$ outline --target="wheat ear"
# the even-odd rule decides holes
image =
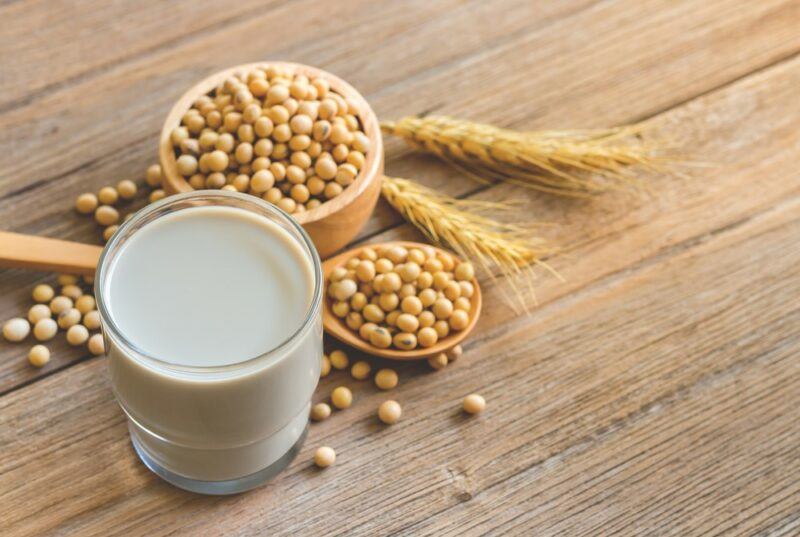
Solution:
[[[434,154],[479,178],[503,181],[561,195],[584,196],[622,187],[641,186],[640,182],[626,170],[631,166],[662,170],[668,159],[658,156],[655,145],[649,144],[642,139],[642,126],[638,124],[618,128],[594,130],[548,131],[521,132],[446,116],[409,116],[394,122],[381,122],[383,132],[401,137],[415,147]]]

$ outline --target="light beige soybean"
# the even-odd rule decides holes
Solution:
[[[386,329],[380,326],[377,326],[369,332],[369,343],[378,348],[387,348],[391,346],[392,342],[392,336],[390,332]]]
[[[34,325],[33,332],[35,338],[40,341],[46,341],[52,339],[57,334],[58,328],[56,321],[51,318],[42,318]]]
[[[73,306],[73,301],[68,297],[61,295],[52,299],[49,304],[50,309],[54,315],[58,315],[65,311],[70,310]]]
[[[450,332],[450,327],[447,321],[443,320],[439,320],[434,323],[433,327],[437,334],[439,339],[442,339],[448,336]]]
[[[89,351],[94,355],[101,355],[105,353],[104,342],[102,335],[98,333],[91,336],[88,341],[87,346]]]
[[[160,164],[155,164],[148,167],[146,171],[145,180],[148,185],[152,187],[156,187],[161,186],[162,182],[162,170]]]
[[[357,311],[361,311],[367,304],[368,300],[365,294],[359,291],[354,294],[350,299],[350,305],[353,310]]]
[[[325,377],[330,373],[331,369],[331,365],[329,357],[327,355],[323,354],[321,361],[320,377]]]
[[[408,250],[405,247],[397,245],[390,248],[387,252],[386,257],[395,264],[404,263],[406,260],[408,254]]]
[[[414,296],[404,297],[401,303],[401,309],[403,313],[407,313],[413,315],[418,315],[422,312],[425,305],[424,301],[419,297]]]
[[[369,247],[362,249],[359,255],[360,258],[369,260],[375,262],[379,257],[375,249]]]
[[[426,289],[432,287],[433,281],[433,275],[429,272],[423,271],[417,279],[417,287],[420,289]]]
[[[311,410],[310,417],[313,421],[321,421],[328,418],[331,413],[331,409],[329,405],[325,403],[318,403],[313,405]]]
[[[376,269],[375,265],[372,260],[367,259],[363,259],[356,268],[356,274],[359,280],[363,282],[367,282],[371,281],[375,278],[376,274]]]
[[[446,352],[448,360],[451,362],[455,361],[463,355],[463,349],[461,345],[456,345],[450,349]]]
[[[384,311],[379,305],[373,304],[368,304],[363,308],[362,313],[363,316],[367,321],[375,323],[380,323],[384,321],[385,315]]]
[[[418,299],[423,307],[428,307],[434,304],[438,297],[437,292],[431,288],[421,290],[418,296]]]
[[[95,214],[94,216],[97,223],[103,226],[107,226],[118,223],[120,217],[119,213],[115,208],[108,205],[101,205],[95,210]]]
[[[350,389],[344,386],[339,386],[332,391],[331,396],[331,401],[334,407],[338,409],[344,409],[348,408],[352,405],[353,397],[352,393]]]
[[[389,390],[394,388],[398,385],[399,379],[397,372],[395,370],[387,368],[382,368],[376,374],[374,380],[376,386],[382,390]]]
[[[336,458],[336,454],[333,448],[327,446],[323,446],[318,448],[315,452],[314,457],[314,462],[318,467],[322,468],[326,468],[332,466],[335,462]]]
[[[342,318],[346,317],[350,310],[349,303],[346,301],[336,301],[331,307],[334,314],[338,317]]]
[[[85,193],[78,196],[75,203],[75,207],[78,212],[82,214],[91,214],[98,206],[99,202],[98,198],[92,193]]]
[[[36,304],[30,308],[27,315],[28,320],[33,326],[41,319],[46,318],[50,318],[52,315],[52,313],[48,306],[44,304]]]
[[[35,302],[40,303],[44,303],[48,302],[53,299],[55,295],[55,291],[50,285],[44,284],[39,284],[34,287],[32,293],[32,297]]]
[[[437,257],[442,264],[443,270],[447,272],[452,272],[455,266],[455,263],[452,256],[446,253],[438,252]]]
[[[86,342],[89,338],[89,331],[84,325],[80,324],[76,324],[68,328],[66,335],[66,339],[69,344],[75,346],[80,345]]]
[[[462,406],[463,410],[467,413],[473,415],[481,413],[485,409],[486,405],[485,399],[481,395],[477,394],[470,394],[463,399]]]
[[[415,285],[411,283],[404,283],[401,287],[398,293],[399,298],[403,299],[409,296],[416,296],[417,290]]]
[[[363,340],[369,341],[371,332],[378,327],[378,325],[370,322],[365,322],[358,330],[359,335]]]
[[[77,285],[73,284],[69,284],[62,287],[61,291],[61,295],[68,297],[74,301],[83,295],[82,289]]]
[[[57,281],[58,285],[62,286],[66,285],[77,284],[80,278],[76,275],[70,274],[59,274],[57,277]]]
[[[420,329],[417,334],[418,341],[419,345],[424,348],[428,348],[436,344],[439,338],[438,334],[434,328],[430,326],[427,326]]]
[[[73,326],[77,324],[81,321],[82,317],[81,313],[77,309],[73,308],[68,308],[70,309],[65,310],[58,314],[57,320],[58,326],[62,329],[66,330]]]
[[[132,200],[136,195],[138,190],[137,186],[133,181],[129,180],[121,180],[117,185],[117,191],[120,197],[126,200]]]
[[[117,231],[120,227],[117,225],[113,225],[106,227],[103,231],[103,238],[105,241],[109,241]]]
[[[365,155],[359,151],[350,151],[347,156],[346,161],[349,164],[353,165],[357,170],[361,170],[364,166],[365,162]]]
[[[459,281],[459,285],[461,288],[461,297],[471,298],[474,293],[474,287],[472,283],[467,281]]]
[[[449,325],[453,330],[460,331],[466,329],[469,323],[469,316],[467,312],[463,310],[459,309],[460,310],[455,310],[448,320]]]
[[[275,182],[275,178],[271,171],[267,170],[259,170],[250,178],[250,187],[255,193],[260,194],[266,192],[274,186]]]
[[[417,317],[419,324],[420,328],[432,327],[436,321],[435,315],[429,310],[425,310],[418,314]]]
[[[96,330],[100,328],[101,324],[99,312],[96,310],[91,310],[93,311],[86,312],[83,317],[82,323],[87,329],[92,330]]]
[[[347,314],[345,321],[346,324],[351,330],[356,331],[363,325],[364,319],[360,312],[352,311]]]
[[[370,148],[370,141],[367,135],[362,132],[354,132],[352,140],[352,148],[364,154],[368,152]]]
[[[309,189],[303,184],[296,184],[292,186],[290,192],[290,196],[298,203],[304,203],[309,200],[310,196]]]
[[[23,340],[27,337],[31,330],[30,324],[27,319],[19,318],[12,318],[5,322],[2,329],[3,336],[7,341],[14,342],[18,342]]]
[[[461,296],[461,288],[458,282],[451,281],[444,287],[443,292],[446,298],[452,301],[454,301]]]
[[[385,323],[392,327],[396,326],[397,320],[402,313],[398,310],[394,310],[387,313],[385,317]]]
[[[417,280],[421,273],[421,267],[415,262],[405,262],[402,266],[398,272],[401,278],[405,282],[411,282]]]
[[[49,349],[43,345],[37,344],[30,348],[28,355],[28,360],[31,365],[38,368],[45,366],[50,360],[51,355]]]
[[[337,183],[333,182],[327,183],[323,192],[326,199],[331,199],[341,194],[343,190],[342,186]]]
[[[462,310],[468,313],[471,309],[471,301],[467,298],[462,296],[456,299],[453,303],[455,310]]]
[[[429,366],[435,370],[440,370],[445,368],[448,364],[448,359],[445,353],[440,353],[430,358],[426,361],[428,361]]]
[[[401,313],[397,318],[396,323],[397,327],[403,332],[407,332],[414,333],[418,330],[419,326],[419,321],[415,315],[408,313]]]
[[[345,277],[347,273],[347,269],[343,267],[335,267],[329,274],[328,278],[330,282],[336,282],[341,280]]]
[[[394,292],[399,291],[402,286],[402,280],[398,274],[394,272],[390,272],[385,275],[384,280],[384,290]]]
[[[390,425],[397,423],[401,417],[402,409],[399,403],[393,400],[386,400],[378,407],[378,418],[384,423]]]
[[[340,301],[344,301],[349,299],[351,297],[358,291],[358,287],[355,281],[350,279],[346,279],[336,283],[333,293],[336,299]]]
[[[379,305],[382,310],[387,313],[397,309],[400,300],[397,294],[398,293],[391,292],[387,293],[382,293],[379,297]]]
[[[380,258],[375,261],[375,266],[377,274],[386,274],[390,272],[394,268],[394,264],[390,260],[386,258]]]
[[[455,268],[454,275],[457,281],[471,281],[474,277],[474,268],[472,264],[468,262],[463,262],[458,264]]]
[[[77,284],[79,280],[79,276],[72,274],[59,274],[57,277],[57,283],[61,286],[73,284]]]
[[[352,377],[358,380],[364,380],[368,378],[370,374],[371,368],[370,364],[365,361],[359,361],[354,363],[352,367],[350,372]]]
[[[394,335],[393,342],[394,346],[402,350],[413,350],[417,345],[417,338],[415,334],[410,332],[400,332]]]
[[[106,205],[112,205],[116,203],[119,199],[119,195],[117,191],[114,187],[110,186],[105,186],[100,189],[97,196],[100,203]]]
[[[438,271],[433,274],[433,288],[439,291],[443,291],[448,284],[450,283],[451,279],[448,273],[444,271]]]
[[[427,258],[423,265],[424,270],[433,274],[437,272],[443,271],[443,266],[440,260],[433,258]]]
[[[407,262],[411,262],[415,263],[420,266],[425,262],[426,257],[423,251],[418,248],[413,248],[409,250],[407,258]]]
[[[335,178],[338,168],[335,162],[332,158],[325,158],[321,157],[317,159],[314,168],[316,174],[323,179],[328,180]]]
[[[432,306],[432,310],[437,319],[448,319],[452,314],[454,310],[452,302],[446,298],[439,298],[435,300]]]
[[[338,349],[331,352],[329,356],[331,364],[333,367],[339,370],[343,370],[347,368],[349,364],[349,359],[347,355],[344,351]]]

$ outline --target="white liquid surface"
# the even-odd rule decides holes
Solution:
[[[274,349],[294,334],[303,324],[312,300],[314,281],[312,267],[300,247],[282,227],[257,214],[231,207],[211,206],[185,209],[150,222],[133,234],[116,258],[109,271],[108,303],[111,316],[121,334],[147,355],[169,363],[194,366],[221,366],[242,362]]]

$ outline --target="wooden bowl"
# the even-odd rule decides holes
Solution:
[[[345,324],[343,320],[335,315],[332,310],[332,302],[326,293],[323,302],[323,325],[326,332],[345,344],[369,354],[380,357],[398,360],[416,360],[428,358],[451,349],[463,341],[475,327],[481,310],[482,302],[481,290],[477,280],[473,278],[472,282],[475,290],[471,300],[470,321],[463,331],[453,332],[429,348],[418,348],[408,351],[390,348],[386,349],[378,348],[363,340]],[[395,241],[376,244],[371,244],[349,250],[323,262],[322,267],[325,288],[326,290],[331,271],[335,268],[344,264],[351,257],[359,255],[363,249],[390,246],[403,246],[407,248],[428,248],[432,246],[426,244],[403,241]],[[458,256],[448,253],[456,259]]]
[[[237,73],[246,72],[257,67],[277,67],[296,73],[301,73],[311,78],[320,77],[326,79],[333,90],[357,104],[357,113],[371,146],[366,156],[365,164],[353,183],[343,190],[340,195],[314,209],[293,216],[307,231],[315,245],[321,258],[326,258],[347,244],[360,230],[373,211],[379,195],[384,162],[383,144],[377,116],[363,97],[345,81],[325,71],[301,64],[285,62],[258,62],[238,66],[218,72],[204,79],[184,93],[171,109],[162,128],[159,144],[159,157],[162,168],[164,189],[169,194],[191,191],[192,187],[177,171],[176,158],[170,138],[171,131],[179,125],[184,114],[200,96],[210,93],[227,78]]]

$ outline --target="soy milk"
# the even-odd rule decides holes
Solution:
[[[318,379],[322,348],[320,268],[315,250],[295,222],[269,205],[234,194],[197,192],[169,198],[162,209],[144,209],[109,244],[98,269],[97,292],[114,392],[128,419],[135,450],[150,469],[182,488],[211,493],[239,492],[260,483],[287,464],[302,441],[308,419],[310,399]]]

